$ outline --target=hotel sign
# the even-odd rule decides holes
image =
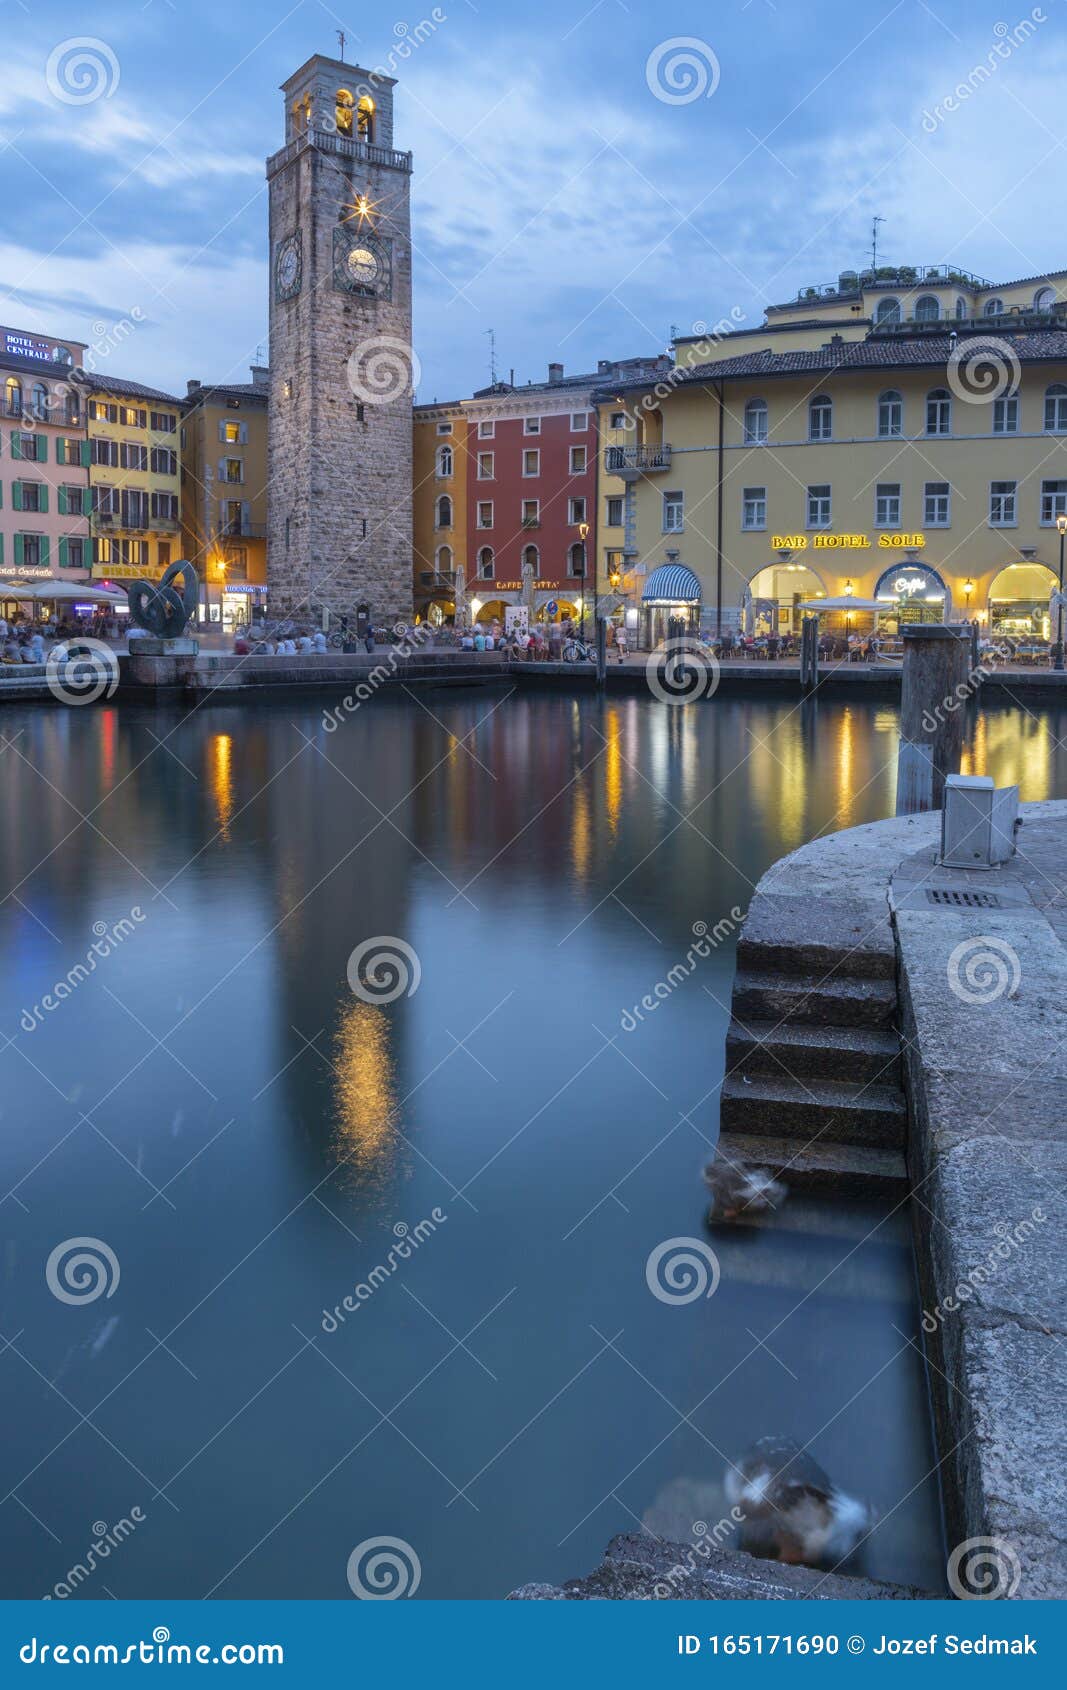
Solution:
[[[72,359],[68,349],[54,342],[14,331],[4,330],[4,351],[6,355],[52,363],[70,363]]]
[[[874,541],[866,534],[836,534],[825,532],[817,532],[812,535],[805,534],[781,536],[772,534],[771,545],[775,551],[786,549],[797,551],[808,549],[810,541],[812,549],[841,550],[859,550],[872,548],[912,550],[925,547],[925,534],[907,534],[896,532],[884,532],[877,535]]]

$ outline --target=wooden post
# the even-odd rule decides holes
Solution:
[[[802,692],[813,692],[818,684],[818,617],[813,615],[802,618],[801,629],[800,682]]]
[[[903,629],[904,658],[903,663],[896,810],[898,816],[941,808],[945,777],[960,770],[970,649],[969,628],[944,625],[914,625]]]
[[[598,690],[604,690],[606,678],[606,623],[605,618],[598,616],[596,623],[596,684]]]

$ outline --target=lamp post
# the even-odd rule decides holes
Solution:
[[[1054,668],[1061,673],[1064,669],[1064,638],[1063,605],[1062,599],[1064,582],[1064,545],[1067,534],[1067,514],[1061,513],[1057,516],[1056,524],[1059,536],[1059,566],[1058,571],[1059,597],[1057,607],[1057,636],[1054,652]]]
[[[578,531],[582,547],[583,579],[583,614],[582,618],[583,638],[585,637],[585,607],[588,597],[588,584],[586,579],[588,571],[588,559],[587,540],[590,530],[590,525],[584,521],[578,524]],[[594,559],[594,638],[596,621],[596,568]]]

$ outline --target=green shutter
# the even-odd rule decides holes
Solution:
[[[35,437],[36,461],[41,462],[47,462],[47,436],[40,434]]]
[[[15,480],[12,485],[13,510],[18,511],[22,511],[22,486],[21,481]]]
[[[47,567],[49,563],[50,541],[48,536],[41,536],[39,544],[40,548],[40,562],[42,566]]]
[[[58,466],[65,464],[65,441],[63,437],[56,437],[55,444],[55,460]]]
[[[10,431],[10,437],[11,455],[13,460],[19,460],[21,457],[21,440],[19,431],[14,429]]]
[[[0,566],[2,566],[4,560],[3,556],[4,544],[4,538],[2,533],[0,533]]]
[[[14,564],[16,568],[20,568],[23,564],[23,535],[17,532],[14,536]]]
[[[87,440],[80,443],[80,461],[82,467],[90,467],[91,463],[91,459],[90,442]]]
[[[69,514],[68,497],[68,490],[66,486],[61,484],[58,489],[57,500],[57,507],[59,516],[65,516]]]
[[[60,538],[59,543],[59,567],[64,568],[69,567],[68,559],[69,553],[69,542],[67,538]]]
[[[48,489],[47,485],[40,485],[38,492],[38,510],[42,513],[47,513],[48,509]]]

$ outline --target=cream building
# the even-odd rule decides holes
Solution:
[[[617,603],[643,607],[645,637],[661,638],[672,616],[713,630],[795,631],[804,599],[845,595],[878,600],[881,624],[976,617],[994,630],[1048,636],[1050,594],[1059,579],[1061,541],[1056,517],[1067,516],[1067,271],[996,285],[949,266],[842,274],[833,286],[803,289],[795,300],[769,309],[761,327],[677,342],[675,370],[665,380],[600,393],[602,523],[620,480],[624,490],[619,536],[623,562]],[[672,571],[650,592],[653,571],[663,565]]]

